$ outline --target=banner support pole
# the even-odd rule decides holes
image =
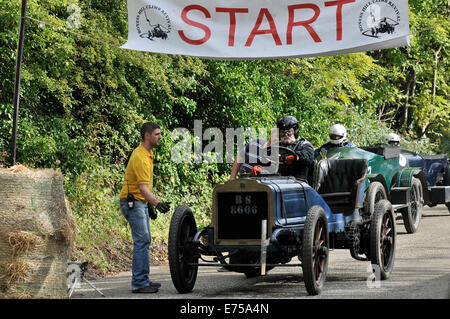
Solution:
[[[21,20],[19,33],[18,44],[17,58],[16,65],[15,84],[14,93],[14,109],[13,126],[11,148],[11,166],[14,166],[16,163],[16,144],[17,136],[18,118],[19,110],[20,94],[21,74],[22,68],[23,50],[25,33],[26,19],[26,14],[27,0],[22,0]]]

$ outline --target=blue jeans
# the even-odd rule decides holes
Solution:
[[[130,226],[132,234],[133,242],[132,276],[132,288],[133,290],[149,286],[151,282],[149,278],[150,267],[149,258],[149,250],[151,242],[151,234],[149,224],[149,218],[148,209],[146,204],[137,200],[135,201],[133,209],[129,209],[126,201],[120,200],[120,206],[123,214]]]

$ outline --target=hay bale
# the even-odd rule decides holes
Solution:
[[[32,170],[20,165],[8,169],[0,168],[0,298],[67,298],[66,274],[67,264],[72,250],[77,231],[75,221],[68,202],[65,197],[62,174],[50,169],[40,170]]]

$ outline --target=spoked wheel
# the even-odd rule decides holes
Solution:
[[[387,199],[387,196],[386,191],[382,183],[378,182],[374,181],[376,182],[371,182],[368,189],[366,193],[366,196],[364,202],[364,207],[363,211],[364,215],[368,216],[372,216],[373,213],[375,208],[375,204],[381,200],[383,199]]]
[[[393,268],[395,256],[396,237],[395,218],[393,212],[392,206],[388,200],[380,200],[375,206],[374,213],[371,220],[370,229],[370,257],[372,265],[377,265],[380,272],[380,279],[383,280],[389,278]]]
[[[419,179],[413,177],[412,181],[412,185],[410,190],[410,194],[411,204],[410,209],[406,208],[402,209],[401,212],[403,217],[404,225],[408,233],[415,233],[417,230],[422,216],[423,204],[423,192],[422,185]]]
[[[171,221],[169,233],[169,250],[168,252],[170,271],[173,283],[179,293],[186,293],[192,291],[196,281],[198,266],[191,263],[198,263],[198,256],[195,248],[193,244],[193,239],[197,231],[196,223],[191,210],[185,206],[179,206],[175,211]]]
[[[316,295],[320,293],[325,281],[328,266],[329,246],[329,238],[327,217],[322,207],[318,206],[314,206],[308,211],[303,234],[302,263],[304,281],[308,294],[312,295]]]

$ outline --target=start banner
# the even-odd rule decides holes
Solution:
[[[127,49],[160,53],[185,55],[217,59],[265,59],[322,56],[383,49],[409,45],[409,21],[407,0],[245,0],[128,0],[128,41],[121,47]]]

